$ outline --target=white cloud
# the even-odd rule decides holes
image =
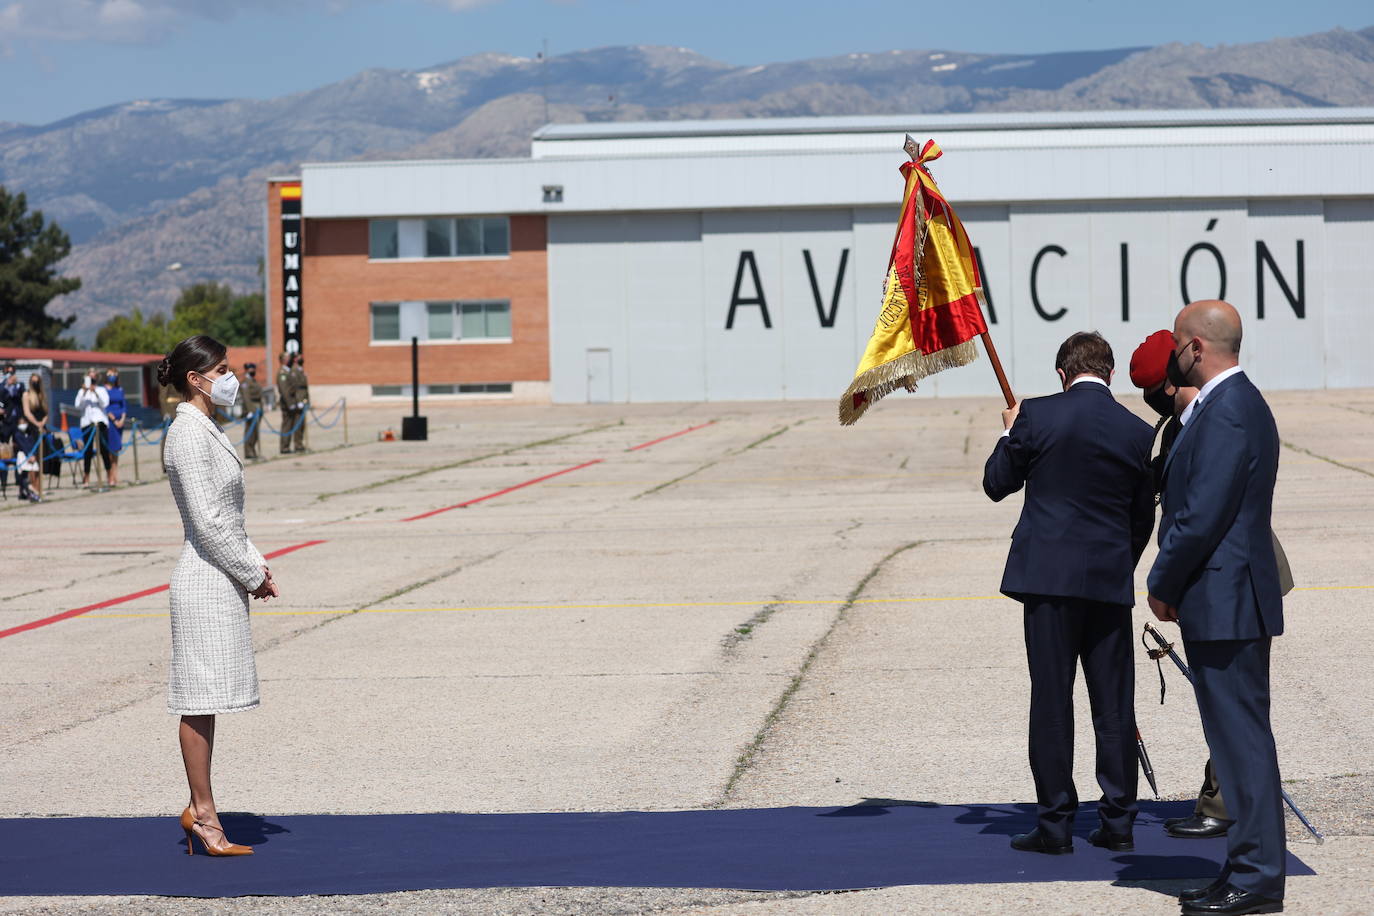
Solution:
[[[52,41],[93,41],[111,43],[152,43],[160,41],[190,20],[227,21],[242,12],[278,7],[283,0],[7,0],[0,0],[0,45],[15,39],[30,39]],[[287,0],[297,7],[314,7],[326,12],[338,12],[351,6],[390,0]],[[497,0],[427,0],[433,4],[458,12],[501,1]]]

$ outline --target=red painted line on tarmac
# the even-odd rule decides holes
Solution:
[[[631,451],[643,449],[657,444],[707,427],[717,422],[713,420],[706,423],[684,429],[656,439],[630,447],[627,451]]]
[[[264,559],[272,559],[292,553],[299,550],[325,543],[327,542],[322,539],[316,539],[289,546],[264,554]]]
[[[566,474],[601,463],[604,459],[595,459],[523,482],[498,491],[474,498],[457,504],[436,509],[414,516],[403,519],[404,522],[411,522],[428,518],[432,516],[456,509],[463,508]]]
[[[163,592],[169,589],[169,584],[164,584],[159,586],[67,611],[0,631],[0,639],[82,615],[91,611],[107,608]],[[326,542],[322,540],[312,540],[270,552],[264,555],[264,559],[271,559]]]

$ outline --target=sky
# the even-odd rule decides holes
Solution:
[[[1168,43],[1235,44],[1344,28],[1355,30],[1374,25],[1374,6],[1367,0],[1206,0],[1156,0],[1147,4],[1113,0],[987,0],[983,2],[842,0],[820,3],[774,0],[0,0],[0,121],[42,124],[106,105],[144,98],[268,98],[321,86],[369,68],[417,69],[487,50],[532,58],[547,39],[551,55],[607,45],[652,44],[686,47],[730,64],[745,65],[896,48],[1018,53],[1116,48]]]

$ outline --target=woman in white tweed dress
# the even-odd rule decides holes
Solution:
[[[184,399],[163,439],[163,462],[183,524],[186,539],[170,585],[172,656],[168,701],[169,712],[181,716],[179,738],[192,799],[180,818],[190,855],[194,835],[212,856],[252,854],[252,848],[228,842],[218,819],[210,779],[216,715],[255,708],[260,704],[249,618],[249,595],[264,600],[279,594],[264,559],[246,535],[243,512],[244,496],[242,465],[235,450],[212,417],[215,406],[233,405],[238,379],[229,371],[225,346],[203,334],[181,341],[158,367],[158,382],[175,387]]]

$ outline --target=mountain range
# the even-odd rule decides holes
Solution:
[[[182,286],[201,281],[227,282],[239,289],[257,289],[262,252],[264,179],[294,172],[302,161],[527,156],[530,134],[544,122],[998,111],[1374,106],[1374,27],[1219,47],[1184,44],[1028,55],[986,54],[933,49],[885,51],[753,66],[731,66],[683,48],[647,46],[601,48],[536,59],[489,53],[417,70],[372,69],[314,90],[266,100],[151,99],[110,106],[40,126],[0,122],[0,182],[67,229],[75,245],[63,271],[82,277],[83,289],[53,302],[52,313],[78,316],[73,333],[85,345],[104,321],[139,306],[145,314],[167,310]]]

